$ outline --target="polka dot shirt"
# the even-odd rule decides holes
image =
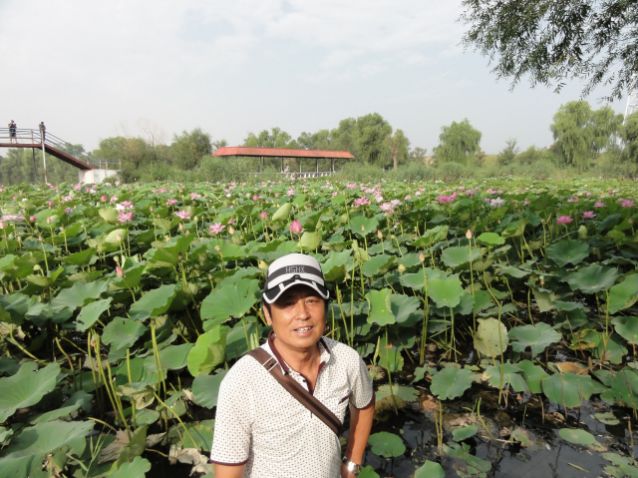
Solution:
[[[245,464],[245,476],[251,478],[338,478],[340,474],[340,444],[338,438],[323,421],[314,415],[279,384],[263,366],[250,356],[243,356],[228,372],[221,383],[216,413],[213,443],[210,457],[213,463],[234,465]],[[360,409],[369,405],[373,398],[373,390],[366,366],[356,351],[344,344],[325,337],[319,342],[321,350],[321,364],[313,394],[343,422],[348,403]],[[308,385],[303,376],[290,368],[279,356],[270,340],[261,347],[278,359],[279,366],[308,391]]]

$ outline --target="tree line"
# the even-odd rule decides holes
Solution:
[[[511,139],[497,155],[487,155],[480,147],[482,134],[466,119],[442,127],[437,144],[428,156],[426,148],[410,146],[410,142],[401,129],[394,129],[387,120],[377,113],[341,120],[336,128],[302,133],[296,138],[278,127],[256,133],[250,132],[243,142],[244,146],[307,149],[348,150],[355,156],[355,165],[351,169],[364,167],[386,171],[409,167],[413,169],[444,168],[446,176],[470,175],[481,168],[499,166],[501,173],[516,174],[516,166],[528,167],[536,165],[538,170],[550,168],[571,168],[580,173],[603,168],[621,175],[635,175],[638,168],[638,112],[625,120],[609,107],[594,109],[584,99],[563,104],[556,113],[550,126],[555,141],[547,148],[529,147],[521,152],[515,139]],[[76,156],[95,163],[102,161],[119,166],[123,181],[175,179],[197,179],[212,180],[241,179],[258,169],[255,159],[212,158],[211,152],[226,144],[225,139],[214,141],[208,133],[197,128],[174,136],[171,144],[160,144],[138,137],[117,136],[103,139],[95,150],[88,152],[80,145],[67,144],[67,150]],[[41,152],[22,149],[10,149],[4,157],[0,157],[0,183],[41,182],[43,177]],[[51,156],[47,162],[47,177],[52,183],[77,181],[77,170]],[[276,175],[279,166],[278,162],[267,163],[267,170]]]

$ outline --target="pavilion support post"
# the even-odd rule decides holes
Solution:
[[[334,173],[335,171],[334,158],[331,158],[331,172]]]
[[[284,159],[282,156],[280,163],[280,172],[283,173],[284,171]]]
[[[316,158],[316,172],[318,176],[319,170],[319,160],[320,159]]]
[[[301,159],[298,159],[299,167],[299,173],[303,172],[302,171],[302,163]]]

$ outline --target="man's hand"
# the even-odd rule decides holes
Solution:
[[[341,471],[341,478],[355,478],[355,475],[351,473],[347,470],[346,465],[342,463],[340,473]]]

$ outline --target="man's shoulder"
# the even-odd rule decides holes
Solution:
[[[330,352],[335,355],[339,359],[354,360],[358,360],[361,358],[359,353],[353,348],[348,345],[333,339],[327,337],[323,337],[322,339]]]
[[[247,379],[249,380],[255,377],[263,367],[259,362],[249,355],[247,354],[238,359],[230,368],[225,375],[223,381],[227,384],[237,382],[242,382]]]

